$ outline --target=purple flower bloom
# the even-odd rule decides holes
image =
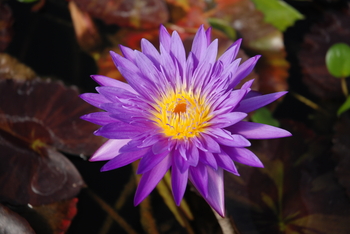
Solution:
[[[128,82],[128,84],[107,77],[96,75],[91,77],[101,86],[96,88],[99,94],[87,93],[80,95],[87,102],[106,111],[83,115],[83,119],[103,126],[94,133],[110,139],[92,156],[91,161],[110,160],[102,167],[101,171],[116,169],[140,159],[138,172],[142,177],[135,196],[134,202],[137,206],[155,187],[171,167],[172,189],[175,202],[178,206],[182,199],[189,179],[205,199],[222,217],[225,213],[224,199],[223,170],[239,175],[233,161],[256,167],[264,167],[259,159],[245,147],[251,146],[247,139],[265,139],[285,137],[291,135],[288,131],[267,125],[244,121],[248,113],[266,105],[283,96],[286,92],[261,95],[251,91],[252,80],[248,81],[239,89],[232,89],[251,72],[260,56],[252,57],[240,65],[240,59],[235,59],[239,49],[241,40],[234,42],[221,57],[217,59],[218,40],[210,41],[210,29],[205,31],[203,26],[200,27],[193,41],[192,48],[187,57],[181,40],[176,30],[171,36],[162,25],[160,31],[160,52],[148,41],[143,38],[141,42],[142,52],[121,46],[123,57],[111,51],[111,55],[116,66]]]

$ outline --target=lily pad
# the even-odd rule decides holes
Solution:
[[[349,76],[350,74],[350,47],[345,43],[336,43],[331,46],[328,50],[326,54],[326,64],[329,72],[334,76],[338,78],[345,78]]]

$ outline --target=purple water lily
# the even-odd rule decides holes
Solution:
[[[87,102],[106,111],[83,115],[83,119],[102,126],[93,134],[105,137],[110,139],[91,157],[90,161],[110,160],[102,167],[101,171],[107,171],[121,167],[140,159],[137,173],[142,175],[134,200],[136,206],[152,191],[168,170],[171,170],[171,181],[174,200],[178,206],[182,199],[189,179],[203,197],[221,216],[225,216],[224,197],[223,170],[239,175],[233,161],[256,167],[264,167],[259,159],[249,150],[245,148],[251,145],[247,139],[267,139],[291,136],[288,131],[267,125],[245,121],[247,114],[274,101],[287,92],[281,92],[263,95],[251,91],[252,79],[238,89],[233,88],[251,72],[260,56],[252,57],[240,65],[241,59],[235,59],[240,47],[241,39],[233,43],[221,57],[217,59],[218,39],[210,42],[211,29],[206,30],[201,26],[195,36],[191,50],[187,56],[182,42],[176,30],[170,35],[162,25],[160,31],[160,53],[147,39],[141,39],[142,52],[121,46],[124,57],[111,51],[111,55],[116,66],[129,84],[96,74],[92,77],[100,86],[96,88],[99,93],[85,93],[80,96]]]

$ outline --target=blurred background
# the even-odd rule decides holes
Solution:
[[[336,0],[84,0],[0,0],[0,233],[58,233],[94,233],[98,234],[117,233],[198,233],[249,234],[269,233],[342,234],[350,233],[350,122],[347,78],[350,74],[350,10],[348,1]],[[245,59],[258,54],[262,55],[255,69],[245,80],[255,79],[253,89],[262,93],[269,93],[288,90],[288,94],[276,102],[251,114],[249,120],[281,127],[291,132],[293,137],[273,140],[253,141],[250,148],[264,162],[265,168],[252,168],[238,164],[241,177],[225,173],[226,218],[218,217],[189,183],[183,203],[178,208],[173,201],[167,176],[138,208],[133,206],[133,198],[139,178],[135,173],[135,164],[111,171],[99,172],[105,162],[89,162],[88,158],[105,140],[92,134],[99,127],[79,119],[80,116],[98,110],[82,101],[78,95],[84,92],[95,92],[96,83],[89,76],[99,74],[124,81],[108,55],[111,50],[120,53],[119,44],[139,50],[141,38],[146,38],[158,48],[158,31],[161,23],[170,31],[178,31],[188,52],[195,33],[200,25],[213,28],[212,39],[219,38],[219,54],[223,53],[236,39],[243,38],[242,45],[238,57]]]

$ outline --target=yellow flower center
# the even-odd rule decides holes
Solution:
[[[205,130],[209,125],[208,121],[213,117],[210,115],[211,111],[210,107],[206,101],[205,97],[196,96],[190,91],[182,90],[178,92],[171,91],[167,93],[167,95],[159,99],[159,100],[154,107],[157,111],[153,112],[155,122],[162,130],[165,135],[174,139],[181,139],[190,138],[196,136],[201,132],[205,131]]]

